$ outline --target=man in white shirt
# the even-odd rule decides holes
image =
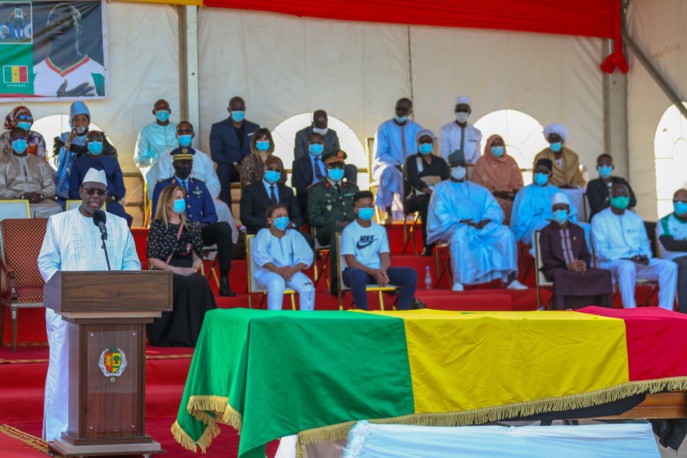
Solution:
[[[381,286],[394,285],[401,287],[397,307],[400,311],[410,309],[417,285],[417,273],[414,269],[405,267],[391,267],[390,252],[386,229],[382,226],[371,221],[374,214],[373,194],[369,191],[359,191],[354,196],[354,211],[356,215],[356,220],[347,225],[341,236],[341,253],[345,259],[347,267],[342,274],[342,279],[345,285],[350,287],[356,309],[368,310],[366,285],[376,283]]]
[[[677,264],[678,268],[678,288],[677,292],[678,300],[678,310],[682,313],[687,313],[687,189],[680,189],[674,193],[673,200],[674,212],[666,216],[659,221],[657,228],[658,243],[661,245],[660,258],[671,260]]]
[[[191,177],[204,182],[213,199],[218,221],[228,223],[232,230],[232,238],[234,244],[238,239],[238,231],[230,209],[227,204],[219,199],[221,188],[219,180],[212,160],[209,155],[197,149],[191,148],[190,146],[195,135],[193,125],[187,121],[180,121],[176,128],[176,140],[179,147],[188,147],[190,153],[194,155],[193,166]],[[178,147],[174,146],[172,149],[161,155],[158,164],[159,172],[159,179],[165,179],[174,176],[175,172],[173,164],[175,164],[171,152]]]
[[[612,186],[610,194],[610,207],[596,214],[592,220],[592,237],[599,267],[611,270],[614,283],[618,283],[624,308],[636,308],[634,293],[636,278],[659,281],[659,307],[673,311],[677,280],[677,265],[671,261],[653,258],[643,220],[639,215],[627,210],[630,200],[629,191],[626,185],[618,183]]]
[[[475,164],[480,155],[480,147],[482,136],[481,131],[477,129],[466,121],[471,113],[471,98],[466,96],[458,96],[454,109],[456,120],[445,125],[441,128],[439,133],[440,151],[441,155],[444,159],[448,160],[449,155],[456,151],[462,151],[464,155],[467,164]]]
[[[90,169],[85,176],[80,190],[82,202],[78,208],[51,216],[48,222],[44,241],[37,261],[41,275],[46,282],[58,271],[98,271],[109,270],[103,251],[100,230],[93,222],[93,212],[101,209],[107,198],[107,183],[105,172]],[[50,352],[48,371],[46,380],[43,433],[43,439],[50,441],[60,437],[62,432],[66,431],[68,426],[67,412],[69,389],[68,383],[69,365],[68,351],[69,347],[69,324],[50,309],[46,309],[46,326]],[[106,225],[108,235],[106,244],[111,270],[140,270],[141,266],[133,239],[125,219],[107,212]]]
[[[144,177],[148,186],[148,197],[151,198],[157,179],[167,177],[159,175],[158,163],[160,158],[163,154],[176,148],[178,144],[176,134],[176,130],[177,124],[169,120],[171,110],[167,101],[162,99],[155,102],[152,112],[156,119],[156,121],[142,128],[138,136],[134,154],[134,161]]]

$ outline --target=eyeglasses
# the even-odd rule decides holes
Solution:
[[[109,191],[96,188],[84,188],[84,192],[88,195],[90,196],[94,194],[98,195],[99,196],[105,196],[107,192]]]
[[[25,114],[21,114],[17,116],[17,119],[21,121],[31,121],[33,120],[32,116]]]

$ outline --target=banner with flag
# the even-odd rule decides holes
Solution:
[[[219,431],[217,420],[229,423],[240,431],[239,458],[264,457],[266,442],[297,433],[301,444],[344,438],[354,422],[365,419],[380,423],[446,426],[481,424],[506,419],[599,406],[641,394],[687,389],[687,316],[655,308],[616,310],[589,307],[576,312],[454,312],[430,310],[395,312],[282,312],[255,310],[215,310],[207,313],[190,368],[176,423],[171,428],[176,440],[188,449],[205,451]]]
[[[101,99],[108,96],[105,9],[101,0],[92,0],[68,2],[52,1],[0,0],[0,67],[2,71],[0,82],[0,99],[5,101],[31,98],[43,101],[58,100]]]

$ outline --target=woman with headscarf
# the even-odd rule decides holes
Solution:
[[[11,130],[18,127],[24,130],[28,133],[28,146],[26,151],[30,154],[45,158],[46,144],[44,138],[41,134],[31,129],[33,122],[33,117],[31,111],[25,106],[17,106],[5,117],[4,127],[6,130],[0,137],[0,155],[11,154],[12,150],[11,146],[10,133]]]
[[[239,169],[241,186],[244,188],[248,185],[262,180],[265,173],[265,162],[268,158],[273,157],[275,146],[270,130],[266,128],[258,128],[251,138],[250,144],[251,154],[243,158]],[[286,173],[282,162],[282,176],[279,183],[286,183]]]
[[[521,171],[517,163],[506,151],[505,142],[501,136],[495,134],[488,138],[485,146],[484,153],[477,161],[471,176],[471,181],[487,188],[496,199],[503,211],[505,216],[503,224],[508,226],[515,196],[524,185]]]

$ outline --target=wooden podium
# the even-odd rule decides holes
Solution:
[[[150,323],[164,311],[172,311],[172,273],[165,271],[99,271],[95,272],[57,272],[44,287],[44,303],[68,322],[69,342],[69,384],[68,429],[50,445],[52,450],[64,456],[85,456],[164,453],[159,443],[145,433],[145,324]]]

